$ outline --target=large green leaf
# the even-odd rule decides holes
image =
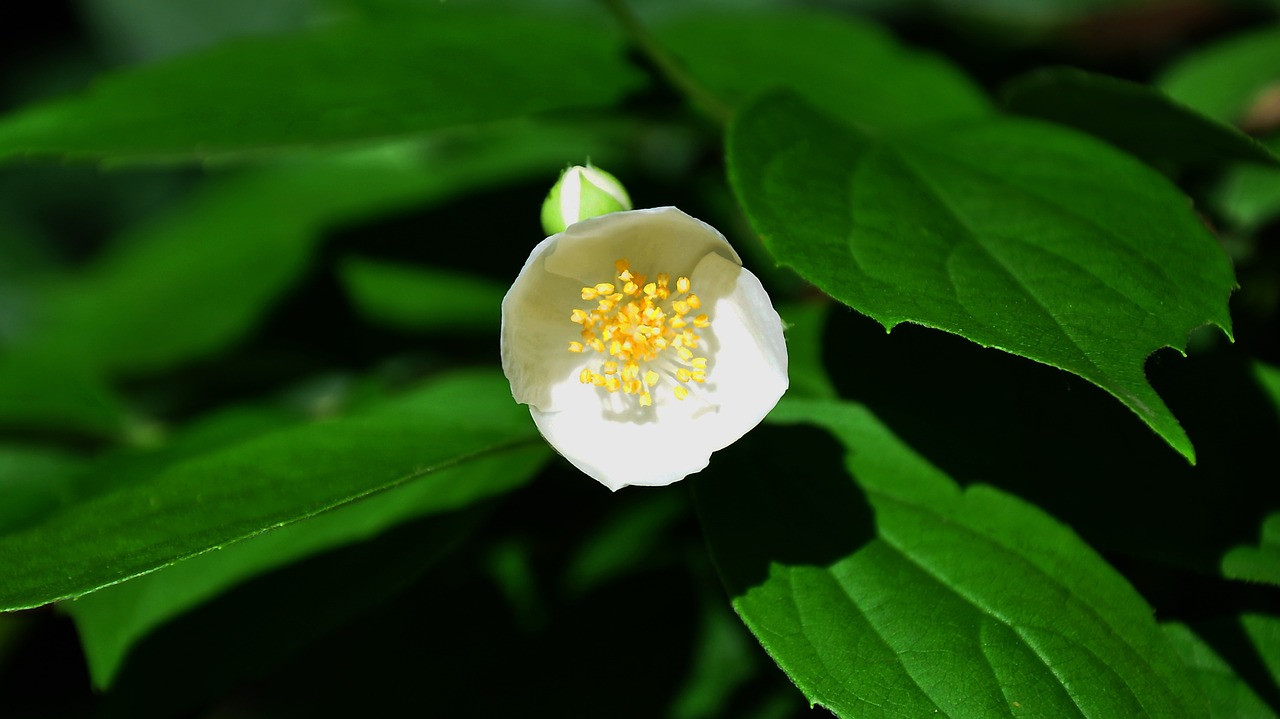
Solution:
[[[1145,378],[1143,362],[1161,347],[1183,348],[1190,330],[1208,323],[1230,329],[1227,299],[1235,284],[1230,261],[1176,189],[1157,173],[1096,140],[1045,124],[1020,119],[997,119],[891,139],[877,139],[834,121],[790,94],[766,96],[740,112],[728,138],[731,181],[754,226],[776,258],[839,300],[890,328],[902,322],[919,323],[1078,374],[1118,398],[1179,452],[1194,462],[1194,449],[1180,425]]]
[[[84,94],[25,109],[0,121],[0,157],[37,156],[98,159],[116,162],[171,160],[188,161],[409,136],[449,127],[506,119],[550,110],[608,105],[640,85],[642,75],[624,59],[620,34],[610,26],[573,17],[535,16],[519,12],[477,13],[445,3],[416,18],[376,23],[346,23],[303,34],[234,41],[196,54],[105,76]]]
[[[512,479],[488,474],[489,487],[458,486],[458,474],[440,470],[537,446],[540,439],[523,409],[511,401],[509,389],[501,375],[485,373],[445,377],[405,396],[342,419],[269,432],[144,472],[107,492],[73,504],[34,525],[0,537],[0,610],[20,609],[81,595],[296,521],[411,481],[430,486],[431,502],[443,507],[510,486]]]
[[[1197,680],[1209,701],[1209,719],[1269,719],[1277,716],[1216,652],[1188,627],[1182,624],[1172,623],[1161,626],[1165,635]]]
[[[1239,122],[1244,119],[1252,103],[1265,88],[1280,81],[1280,24],[1236,36],[1188,55],[1168,69],[1158,81],[1158,85],[1171,97],[1211,117],[1228,122]]]
[[[1072,532],[1032,506],[988,486],[976,485],[964,490],[901,443],[861,406],[827,400],[784,400],[770,417],[776,423],[815,423],[827,428],[846,445],[849,477],[842,469],[843,448],[810,428],[768,428],[757,438],[729,449],[729,463],[698,476],[694,490],[711,549],[737,611],[761,643],[809,699],[844,717],[949,717],[953,719],[1001,716],[1088,717],[1201,717],[1204,702],[1136,591]]]
[[[534,445],[435,470],[430,481],[411,482],[321,514],[188,559],[143,576],[79,598],[65,607],[76,621],[93,682],[101,688],[107,688],[131,646],[166,621],[256,575],[338,546],[369,539],[397,524],[416,517],[450,511],[524,483],[543,465],[549,454],[545,446]]]
[[[990,104],[979,88],[960,71],[940,58],[901,46],[881,28],[848,15],[793,11],[696,13],[657,25],[655,33],[703,84],[723,99],[736,106],[753,94],[772,87],[790,88],[817,106],[848,121],[886,131],[974,118],[990,113]]]
[[[1144,159],[1157,167],[1168,164],[1217,164],[1238,161],[1280,166],[1280,159],[1262,144],[1223,122],[1206,116],[1171,99],[1153,87],[1069,68],[1056,68],[1037,72],[1015,79],[1005,90],[1005,105],[1012,112],[1057,122],[1092,134]]]

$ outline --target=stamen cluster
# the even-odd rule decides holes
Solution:
[[[582,326],[581,341],[569,342],[569,352],[582,353],[590,349],[607,357],[598,366],[599,372],[585,366],[579,374],[580,383],[636,396],[641,407],[653,404],[651,390],[665,376],[675,380],[673,394],[682,401],[690,394],[689,383],[705,383],[707,358],[696,354],[700,337],[694,330],[710,327],[708,314],[690,315],[702,305],[700,299],[694,294],[688,277],[679,277],[672,292],[668,275],[662,272],[651,282],[645,275],[632,273],[627,258],[616,260],[616,282],[581,288],[581,298],[598,302],[593,310],[574,309],[569,320]]]

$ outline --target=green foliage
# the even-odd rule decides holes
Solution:
[[[522,474],[487,474],[485,484],[460,483],[457,474],[441,471],[458,464],[525,449],[537,438],[518,407],[511,405],[503,380],[488,373],[440,379],[413,393],[343,419],[268,432],[191,456],[181,452],[170,461],[143,455],[136,466],[112,466],[113,474],[137,474],[112,491],[83,499],[40,522],[0,538],[0,606],[7,610],[26,608],[87,593],[371,495],[417,480],[430,486],[433,501],[449,508],[512,487]],[[464,402],[471,410],[463,415],[456,410]]]
[[[902,716],[939,712],[950,717],[983,717],[1026,710],[1052,716],[1197,716],[1200,700],[1137,593],[1068,529],[1014,497],[981,485],[964,490],[903,445],[861,406],[829,401],[786,400],[772,415],[774,423],[811,422],[829,430],[847,447],[849,477],[839,472],[840,454],[802,434],[788,433],[788,444],[808,458],[813,474],[789,474],[789,459],[745,448],[744,464],[757,470],[699,478],[697,490],[712,551],[738,613],[807,697],[843,717],[863,716],[875,706]]]
[[[1140,84],[1092,74],[1069,68],[1058,68],[1039,72],[1015,80],[1005,90],[1005,106],[1012,112],[1057,122],[1088,132],[1158,167],[1169,165],[1219,163],[1237,161],[1276,166],[1280,159],[1259,142],[1231,126],[1204,116],[1171,100],[1156,89]]]
[[[638,85],[639,75],[622,60],[620,36],[606,26],[570,17],[549,17],[509,13],[477,13],[443,6],[413,22],[349,23],[296,35],[244,40],[104,78],[81,96],[34,107],[0,122],[0,157],[53,156],[121,162],[206,160],[339,144],[393,139],[445,128],[524,116],[533,113],[610,104]]]
[[[662,0],[421,2],[417,0],[85,0],[0,48],[0,717],[542,716],[791,719],[799,717],[1280,717],[1280,499],[1275,449],[1280,432],[1280,4],[1217,4],[1208,16],[1130,0]],[[607,491],[553,454],[499,372],[503,296],[542,235],[537,210],[563,168],[591,162],[619,178],[638,208],[675,205],[722,231],[768,290],[786,329],[789,391],[768,419],[682,486]],[[637,465],[706,438],[698,421],[665,442],[634,442],[624,422],[609,449]],[[731,366],[730,338],[711,317],[708,384]],[[543,296],[549,332],[580,305],[576,278],[565,302]]]
[[[769,96],[743,110],[729,136],[730,173],[737,193],[774,255],[833,296],[890,328],[905,321],[936,328],[1076,373],[1112,393],[1187,458],[1194,461],[1194,450],[1179,424],[1143,376],[1143,361],[1161,347],[1182,348],[1190,331],[1209,322],[1230,331],[1226,300],[1235,284],[1228,259],[1171,184],[1133,160],[1086,138],[1041,124],[1007,118],[882,141],[830,119],[791,95]]]

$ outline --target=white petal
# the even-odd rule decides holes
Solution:
[[[613,262],[627,257],[634,271],[654,275],[663,271],[674,277],[691,274],[698,261],[708,254],[716,253],[741,265],[741,259],[721,234],[710,226],[672,206],[607,214],[574,224],[556,237],[561,239],[547,250],[546,271],[575,280],[581,287],[612,280]]]
[[[786,352],[780,319],[755,275],[714,253],[699,263],[692,276],[697,294],[716,297],[710,308],[712,326],[701,333],[708,352],[708,383],[695,386],[686,400],[677,400],[671,393],[673,379],[664,378],[654,390],[654,407],[639,408],[633,397],[582,386],[572,370],[551,387],[553,412],[531,407],[532,418],[548,441],[575,466],[613,490],[626,486],[655,486],[673,483],[706,467],[713,452],[730,445],[759,423],[777,402],[788,386]]]

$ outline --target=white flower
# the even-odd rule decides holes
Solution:
[[[542,207],[541,218],[544,230],[548,235],[563,232],[568,226],[585,219],[619,211],[632,210],[632,203],[625,189],[615,176],[589,164],[585,166],[574,166],[566,170],[551,190]]]
[[[575,466],[613,490],[630,485],[667,485],[707,466],[711,453],[736,441],[765,417],[788,387],[787,356],[780,319],[758,279],[743,267],[740,258],[719,231],[673,207],[610,213],[574,224],[536,246],[502,303],[501,361],[516,401],[529,405],[533,420],[549,443]]]

